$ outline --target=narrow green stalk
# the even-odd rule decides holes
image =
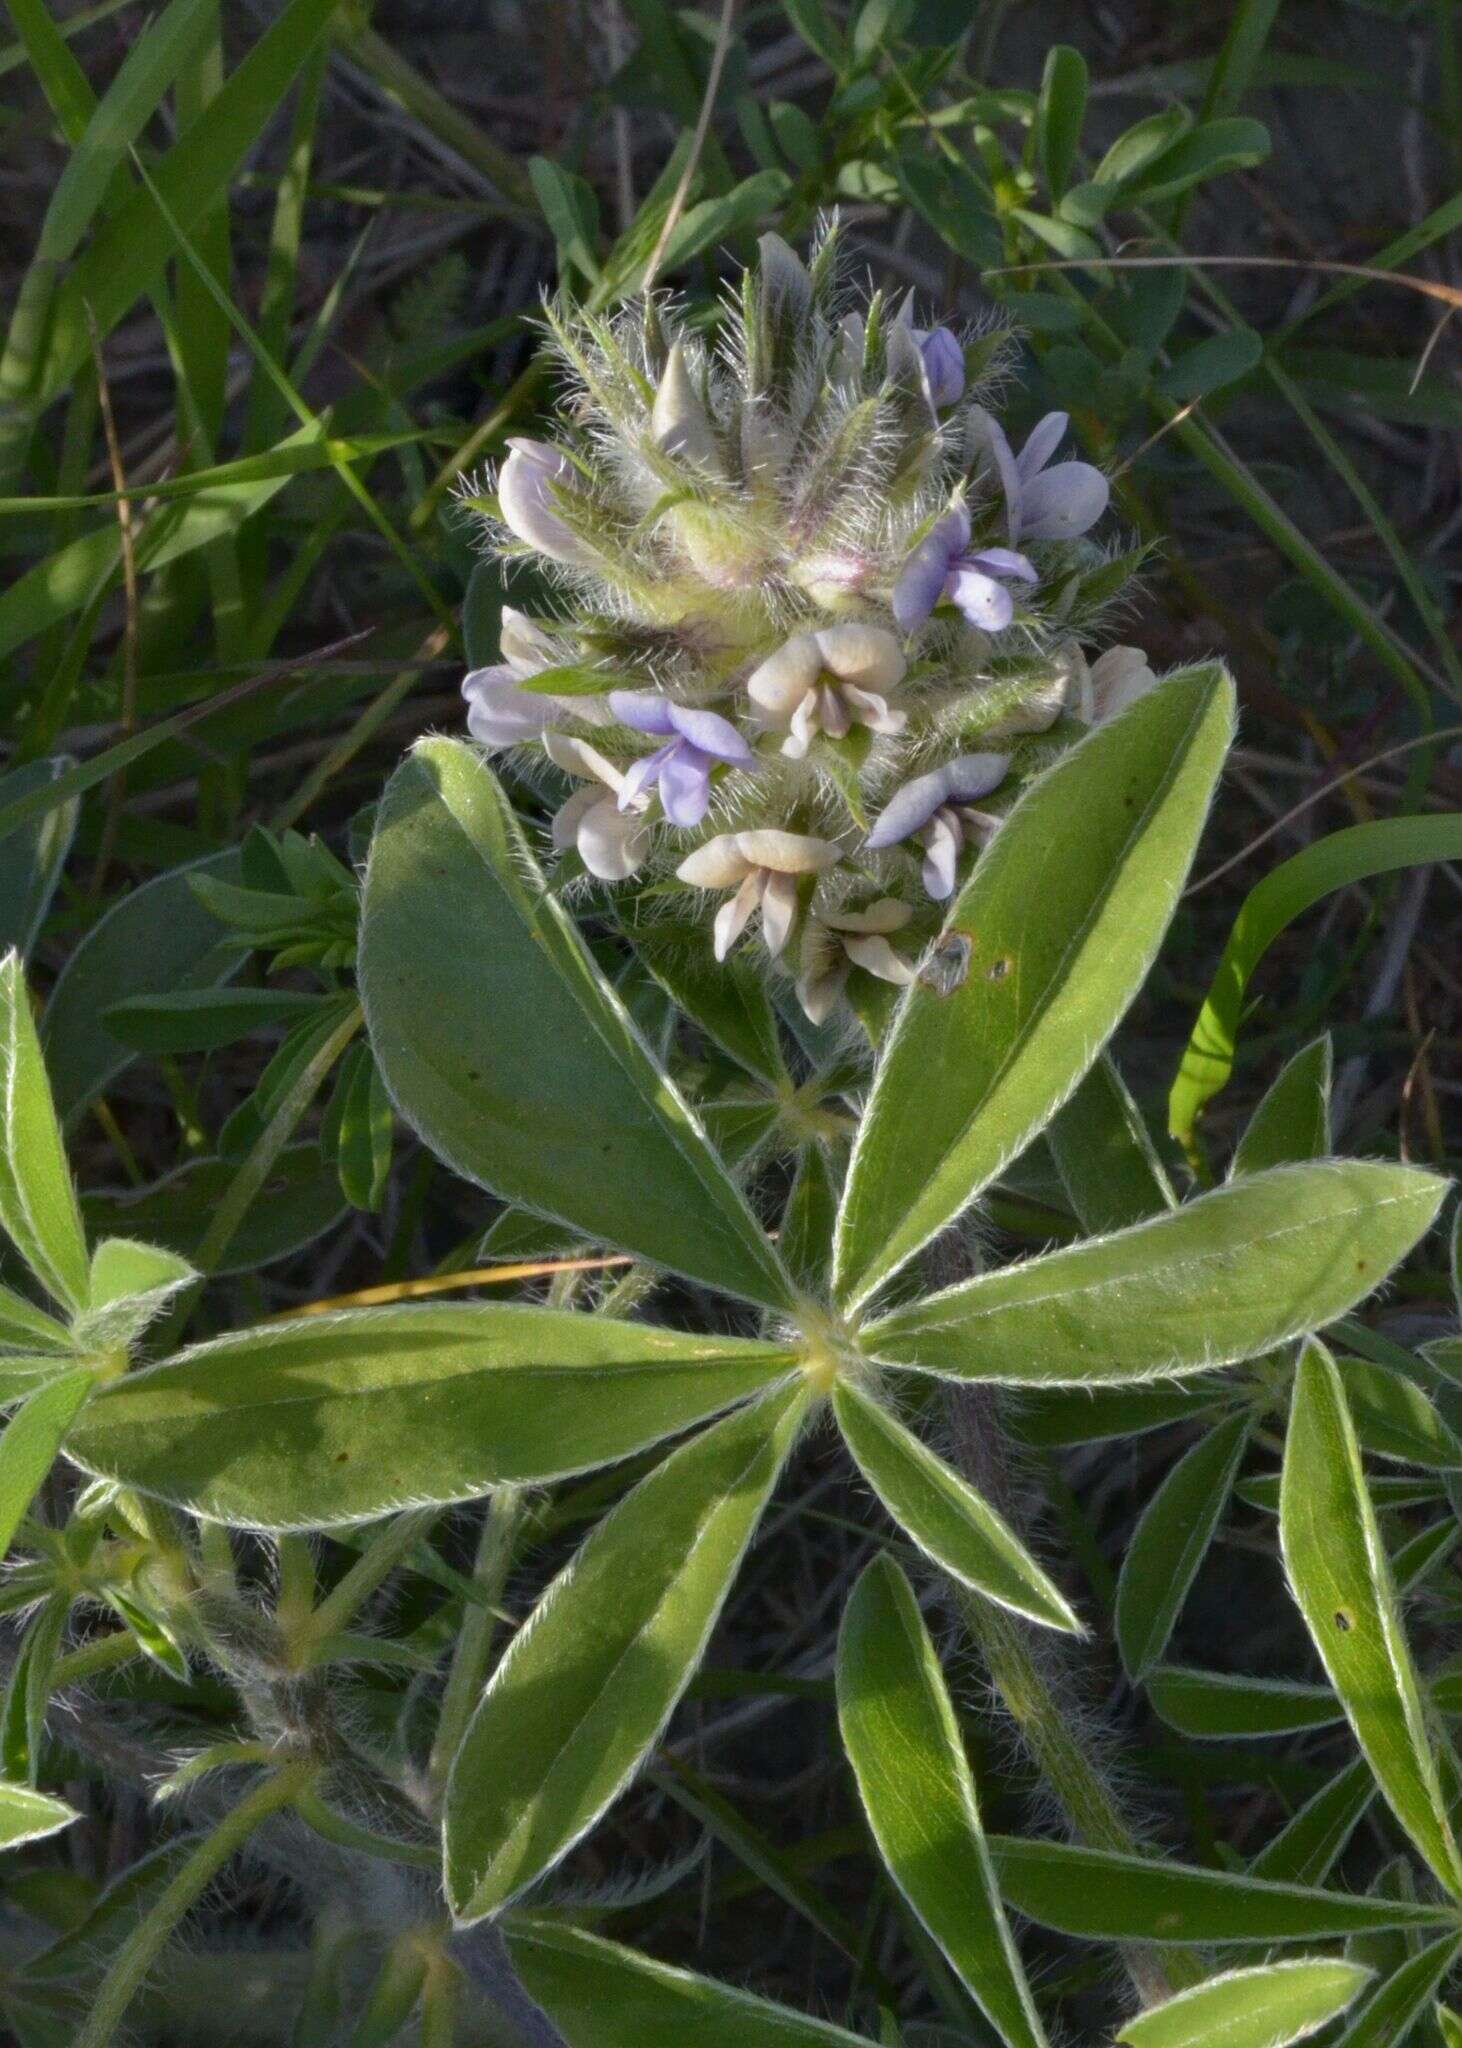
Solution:
[[[294,1764],[261,1781],[193,1850],[144,1918],[127,1937],[100,1986],[95,2001],[71,2048],[107,2048],[133,1999],[180,1922],[249,1837],[268,1817],[292,1804],[308,1778],[309,1767]]]
[[[306,1633],[310,1644],[343,1630],[354,1615],[428,1529],[440,1510],[428,1508],[412,1510],[395,1516],[385,1524],[310,1617]]]
[[[479,1542],[473,1577],[484,1598],[472,1605],[463,1618],[447,1679],[429,1763],[429,1781],[434,1795],[439,1796],[484,1683],[497,1622],[496,1610],[512,1559],[525,1508],[524,1490],[504,1485],[493,1492]]]
[[[1031,1625],[988,1600],[957,1585],[953,1589],[956,1608],[983,1656],[992,1682],[1025,1747],[1081,1843],[1111,1853],[1140,1856],[1142,1847],[1082,1736],[1074,1716],[1063,1705],[1032,1649]],[[1009,1520],[1011,1507],[1003,1434],[990,1390],[982,1385],[952,1389],[948,1403],[959,1463],[975,1485]],[[1173,1951],[1164,1956],[1145,1944],[1122,1944],[1122,1961],[1144,2005],[1156,2004],[1205,1974],[1195,1959]]]

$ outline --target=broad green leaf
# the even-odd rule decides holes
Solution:
[[[1022,1441],[1036,1446],[1053,1447],[1139,1435],[1181,1420],[1217,1419],[1229,1389],[1214,1379],[1188,1383],[1173,1381],[1104,1388],[1062,1387],[1026,1392],[1010,1411],[1013,1430]]]
[[[61,1357],[69,1356],[72,1348],[67,1328],[8,1287],[0,1286],[0,1350],[9,1351],[52,1353]]]
[[[1335,2048],[1403,2048],[1449,1973],[1462,1945],[1462,1937],[1455,1936],[1432,1944],[1404,1962],[1372,1990],[1335,2043]]]
[[[1288,1580],[1328,1674],[1389,1805],[1445,1887],[1462,1891],[1462,1868],[1428,1735],[1420,1691],[1400,1616],[1387,1556],[1369,1497],[1340,1375],[1322,1346],[1308,1345],[1296,1374],[1281,1489],[1280,1538]]]
[[[666,1964],[562,1922],[514,1912],[503,1925],[513,1963],[529,1993],[545,2009],[573,2048],[704,2048],[869,2048],[864,2037],[726,1985]]]
[[[0,1224],[30,1268],[56,1300],[74,1311],[85,1306],[87,1291],[87,1254],[78,1207],[59,1130],[25,981],[17,954],[11,951],[0,965]]]
[[[744,1069],[775,1088],[785,1085],[787,1079],[775,1014],[763,977],[745,952],[737,952],[717,964],[706,945],[704,926],[648,921],[627,931],[639,957],[681,1010]]]
[[[223,1336],[106,1386],[67,1447],[81,1465],[217,1520],[270,1528],[326,1527],[373,1517],[410,1502],[447,1502],[480,1496],[494,1485],[561,1477],[618,1459],[766,1387],[794,1365],[788,1348],[731,1337],[697,1336],[522,1304],[406,1305],[300,1317]]]
[[[949,1376],[1009,1383],[1088,1384],[1198,1372],[1255,1355],[1329,1323],[1380,1284],[1432,1224],[1447,1184],[1423,1170],[1374,1162],[1348,1161],[1285,1167],[1231,1184],[1144,1224],[957,1285],[868,1326],[861,1337],[870,1354],[890,1363]]]
[[[391,780],[380,805],[365,889],[360,952],[361,992],[377,1064],[401,1116],[457,1171],[511,1200],[565,1221],[587,1235],[763,1305],[788,1307],[791,1289],[770,1244],[690,1109],[653,1059],[559,903],[548,893],[507,798],[484,760],[461,742],[424,741]]]
[[[1110,1057],[1104,1053],[1051,1123],[1045,1135],[1067,1194],[1086,1233],[1097,1234],[1121,1229],[1175,1205],[1175,1196],[1141,1114]]]
[[[347,1202],[334,1167],[323,1160],[314,1140],[285,1148],[275,1162],[260,1196],[247,1211],[222,1260],[209,1268],[214,1277],[236,1272],[250,1272],[293,1254],[325,1233],[343,1214]],[[237,1159],[205,1158],[192,1160],[147,1188],[90,1191],[83,1199],[83,1214],[93,1233],[135,1236],[162,1243],[181,1256],[192,1259],[205,1238],[215,1210],[239,1170]]]
[[[1292,1057],[1259,1103],[1237,1145],[1231,1169],[1232,1176],[1253,1174],[1281,1164],[1325,1157],[1331,1152],[1330,1097],[1333,1057],[1331,1036],[1324,1034]]]
[[[1008,2048],[1046,2048],[1046,2038],[1002,1906],[978,1810],[974,1781],[933,1645],[904,1573],[885,1555],[868,1566],[849,1597],[839,1637],[836,1692],[842,1736],[875,1841],[895,1882]]]
[[[108,1238],[96,1245],[91,1262],[91,1288],[88,1308],[75,1325],[77,1345],[89,1348],[128,1344],[158,1316],[177,1292],[195,1282],[199,1275],[189,1263],[171,1250],[130,1239]]]
[[[1345,1356],[1336,1360],[1358,1437],[1365,1449],[1386,1457],[1440,1471],[1462,1467],[1462,1442],[1424,1391],[1401,1372],[1371,1361]]]
[[[846,1305],[861,1301],[958,1213],[1029,1143],[1091,1066],[1145,978],[1174,908],[1232,732],[1233,688],[1225,672],[1213,664],[1172,677],[1063,755],[1019,800],[951,909],[941,949],[959,954],[963,977],[956,987],[920,979],[901,1003],[878,1067],[849,1172],[837,1238],[835,1281]]]
[[[1263,359],[1263,340],[1254,330],[1241,326],[1223,333],[1212,335],[1178,353],[1169,367],[1153,379],[1156,390],[1163,396],[1179,404],[1199,400],[1251,373]]]
[[[999,1514],[966,1481],[898,1421],[882,1404],[843,1378],[834,1389],[833,1404],[839,1427],[861,1472],[890,1515],[917,1546],[963,1584],[1043,1625],[1080,1634],[1082,1625],[1065,1598]]]
[[[56,888],[74,836],[80,807],[77,798],[59,805],[0,839],[0,952],[14,947],[24,959],[39,931]],[[68,757],[62,756],[26,764],[0,777],[0,805],[49,783],[74,765]]]
[[[291,1025],[320,1004],[318,994],[266,988],[205,988],[178,990],[165,995],[133,996],[106,1008],[103,1019],[110,1033],[129,1049],[158,1054],[212,1050],[233,1043],[250,1033],[274,1025]]]
[[[447,1894],[457,1920],[472,1922],[494,1912],[556,1863],[619,1795],[662,1730],[694,1672],[805,1411],[808,1391],[798,1384],[729,1416],[667,1458],[598,1524],[511,1643],[474,1714],[451,1769],[444,1818]]]
[[[1127,175],[1128,194],[1148,205],[1177,195],[1197,183],[1236,169],[1251,167],[1263,161],[1271,149],[1268,132],[1261,122],[1247,117],[1237,116],[1203,122],[1182,134],[1139,172]]]
[[[1147,1676],[1147,1691],[1153,1708],[1164,1722],[1193,1739],[1232,1740],[1284,1735],[1333,1724],[1344,1718],[1342,1707],[1328,1686],[1255,1678],[1176,1666],[1160,1666]]]
[[[1114,141],[1096,167],[1093,179],[1099,183],[1121,183],[1136,179],[1170,147],[1177,138],[1192,128],[1192,116],[1185,107],[1178,105],[1144,118],[1133,125]]]
[[[1188,1150],[1194,1147],[1196,1122],[1206,1103],[1226,1084],[1232,1069],[1234,1049],[1249,978],[1271,943],[1295,918],[1338,888],[1407,866],[1462,858],[1462,813],[1378,820],[1329,834],[1272,870],[1247,896],[1233,925],[1219,968],[1192,1033],[1169,1097],[1169,1130]]]
[[[839,1192],[839,1185],[826,1146],[815,1142],[803,1145],[798,1158],[795,1179],[784,1210],[779,1237],[779,1250],[789,1272],[816,1297],[825,1295]]]
[[[1167,1475],[1138,1522],[1121,1567],[1115,1609],[1116,1636],[1128,1679],[1140,1684],[1162,1656],[1195,1577],[1225,1511],[1250,1436],[1250,1418],[1240,1415],[1226,1420],[1192,1446]]]
[[[131,996],[170,995],[184,989],[216,986],[237,971],[241,957],[225,945],[223,928],[195,897],[189,883],[200,873],[233,879],[238,873],[239,854],[233,849],[169,871],[122,895],[77,945],[51,992],[43,1019],[45,1051],[59,1113],[67,1124],[131,1062],[135,1053],[107,1027],[103,1013],[111,1006]]]
[[[1364,1758],[1357,1758],[1310,1799],[1251,1862],[1251,1876],[1276,1882],[1309,1885],[1322,1885],[1344,1850],[1354,1830],[1375,1797],[1375,1784]]]
[[[1278,1962],[1221,1974],[1187,1990],[1127,2022],[1115,2038],[1129,2048],[1241,2048],[1283,2048],[1312,2034],[1349,2006],[1375,1974],[1369,1969],[1343,1959],[1314,1957]]]
[[[55,1458],[68,1429],[94,1384],[92,1372],[78,1369],[39,1385],[14,1412],[0,1437],[0,1559],[8,1552],[18,1527]]]
[[[78,1818],[76,1811],[60,1799],[25,1785],[0,1782],[0,1849],[15,1847],[57,1832]]]
[[[1366,1898],[1181,1864],[1170,1859],[1129,1856],[1062,1842],[991,1836],[990,1845],[1004,1898],[1016,1911],[1059,1931],[1088,1938],[1178,1943],[1271,1943],[1332,1938],[1393,1927],[1425,1929],[1452,1926],[1451,1909],[1379,1898]]]

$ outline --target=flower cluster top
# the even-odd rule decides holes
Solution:
[[[909,302],[848,304],[829,232],[806,263],[769,234],[713,349],[670,301],[653,297],[612,321],[549,310],[548,322],[570,386],[549,440],[515,439],[496,479],[495,548],[508,560],[533,557],[554,589],[539,618],[504,608],[499,663],[470,673],[463,686],[473,737],[551,775],[552,837],[568,880],[592,876],[662,913],[707,920],[718,959],[754,924],[767,957],[790,967],[803,1008],[817,1022],[862,981],[907,982],[948,898],[1026,779],[1084,724],[1108,716],[1154,680],[1138,650],[1115,647],[1090,665],[1081,650],[1136,564],[1090,538],[1108,506],[1108,480],[1093,465],[1062,455],[1068,417],[1048,413],[1016,450],[988,404],[1010,343],[998,328],[961,342],[947,327],[918,328]]]

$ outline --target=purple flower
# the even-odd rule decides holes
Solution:
[[[467,723],[472,736],[485,747],[497,749],[538,737],[551,717],[561,710],[560,702],[549,695],[522,691],[520,684],[559,662],[559,652],[551,636],[522,614],[505,605],[502,612],[500,663],[471,671],[462,682],[462,693],[468,704]]]
[[[926,851],[921,873],[929,896],[942,901],[954,892],[958,859],[968,840],[987,837],[994,828],[994,819],[972,808],[974,800],[995,790],[1009,769],[1010,755],[993,752],[982,752],[958,757],[941,768],[913,779],[894,794],[867,836],[866,847],[879,851],[917,834]]]
[[[985,432],[1006,502],[1010,540],[1071,540],[1088,531],[1105,512],[1110,496],[1109,484],[1102,472],[1086,462],[1070,461],[1048,466],[1070,423],[1065,412],[1051,412],[1038,421],[1017,457],[1000,423],[991,414],[984,417]]]
[[[620,806],[625,810],[652,782],[656,782],[665,816],[676,826],[689,827],[699,824],[709,807],[711,770],[718,761],[743,765],[752,759],[751,747],[728,720],[708,710],[682,705],[651,691],[612,691],[608,705],[616,718],[638,731],[665,738],[666,744],[633,763],[625,774]]]
[[[988,632],[1000,631],[1009,624],[1014,612],[1013,598],[1003,579],[1013,578],[1030,583],[1038,581],[1037,572],[1024,556],[1004,547],[970,551],[971,523],[968,510],[961,502],[942,515],[908,558],[892,593],[892,611],[902,630],[912,632],[926,620],[943,597],[949,597],[972,624]]]
[[[954,406],[963,395],[966,381],[964,353],[954,335],[948,328],[941,326],[930,330],[913,329],[912,333],[922,358],[926,393],[935,412]]]

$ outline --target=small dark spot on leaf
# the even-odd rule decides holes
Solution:
[[[335,1454],[334,1461],[337,1464],[342,1464],[348,1462],[350,1457],[348,1450],[343,1450]]]
[[[1353,1626],[1352,1618],[1345,1609],[1337,1609],[1334,1615],[1334,1623],[1337,1629],[1344,1633],[1350,1632]]]
[[[986,980],[993,982],[998,982],[1004,979],[1011,971],[1013,964],[1011,957],[1007,955],[1001,955],[994,960],[986,970]]]

